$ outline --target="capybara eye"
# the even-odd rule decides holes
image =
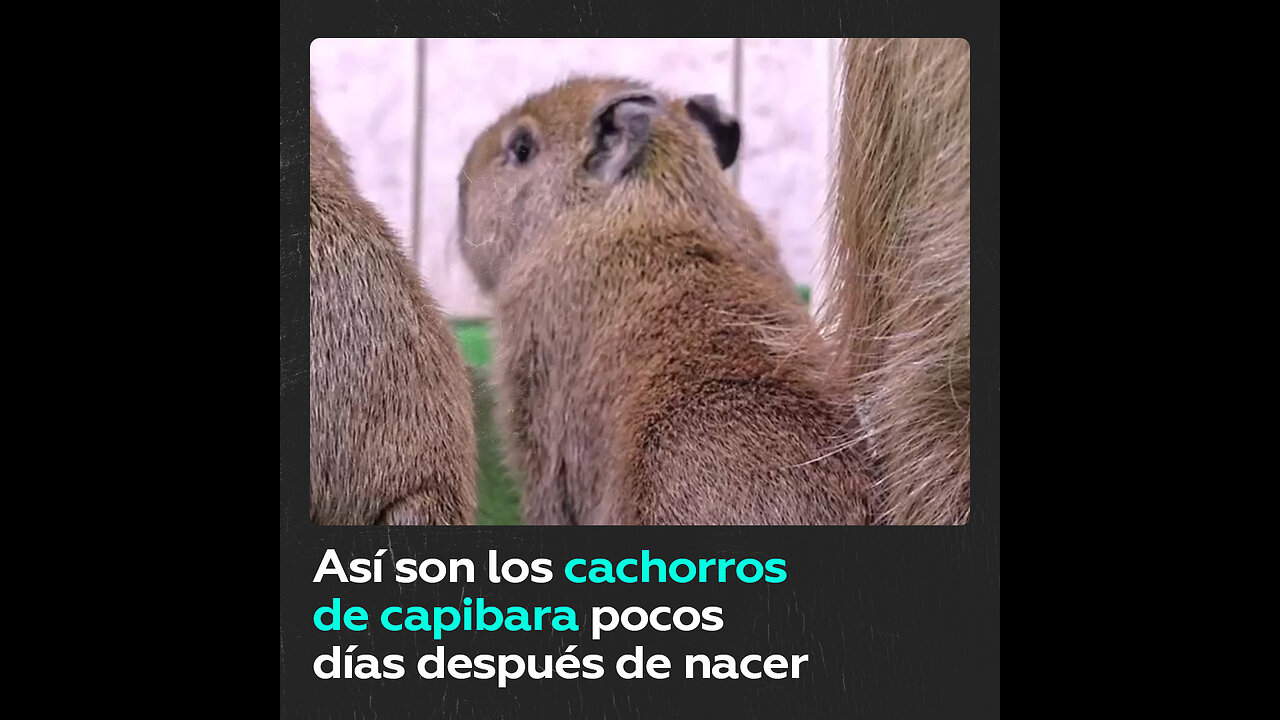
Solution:
[[[507,152],[507,160],[509,164],[526,165],[536,154],[536,145],[529,130],[522,128],[515,132],[508,143]]]

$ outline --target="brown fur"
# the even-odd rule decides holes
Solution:
[[[310,343],[311,518],[318,524],[466,524],[473,520],[475,508],[476,456],[468,375],[451,332],[383,217],[356,189],[345,153],[315,109],[313,96],[310,118]]]
[[[530,98],[508,112],[475,140],[459,180],[463,257],[495,299],[497,339],[495,366],[500,421],[508,439],[509,459],[525,476],[524,514],[534,524],[860,524],[868,521],[865,471],[855,453],[833,453],[845,414],[824,395],[819,369],[821,350],[810,320],[779,260],[777,248],[725,177],[707,132],[675,101],[640,83],[619,78],[575,78]],[[661,102],[638,166],[614,183],[600,181],[583,167],[592,146],[591,118],[610,99],[630,92],[653,93]],[[527,167],[507,167],[502,160],[507,140],[517,126],[535,129],[539,153]]]
[[[832,241],[827,245],[834,287],[822,314],[838,345],[839,377],[847,404],[860,409],[863,430],[852,434],[851,442],[867,441],[878,466],[877,524],[952,524],[968,522],[970,493],[969,395],[970,143],[969,45],[963,40],[851,39],[843,47],[844,75]]]

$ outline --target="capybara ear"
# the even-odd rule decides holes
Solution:
[[[685,107],[691,118],[703,125],[709,133],[722,168],[728,169],[736,160],[741,140],[741,127],[739,121],[732,115],[721,110],[718,101],[714,95],[704,94],[691,97],[686,102]]]
[[[658,99],[650,94],[633,92],[608,100],[594,115],[592,127],[594,145],[585,165],[587,171],[605,183],[616,182],[635,166],[651,135],[651,118],[661,110]]]

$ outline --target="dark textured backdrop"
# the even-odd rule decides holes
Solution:
[[[281,3],[280,546],[280,712],[289,718],[740,717],[992,718],[999,715],[999,60],[998,3],[979,10],[954,2],[868,3],[816,0],[767,4],[686,0],[667,15],[657,3],[423,2],[289,2]],[[958,528],[318,528],[308,520],[308,358],[306,106],[309,44],[316,36],[582,36],[789,35],[961,36],[972,42],[973,144],[973,520]],[[578,656],[593,652],[606,656],[606,676],[598,680],[517,680],[501,690],[494,680],[422,680],[412,664],[436,645],[429,635],[382,631],[320,633],[310,625],[313,611],[334,596],[376,610],[388,604],[459,605],[463,596],[484,597],[488,605],[570,605],[578,611],[582,633],[452,632],[442,641],[449,653],[552,653],[576,642]],[[310,582],[326,547],[347,559],[389,548],[386,557],[472,557],[479,572],[490,547],[507,557],[566,559],[575,556],[621,559],[648,550],[661,557],[786,558],[789,578],[783,584],[577,585],[561,580],[544,585],[442,585],[382,583],[364,585]],[[614,632],[595,643],[586,634],[590,606],[722,605],[725,626],[720,632]],[[682,657],[685,653],[808,653],[811,658],[798,680],[684,680]],[[394,681],[319,680],[312,673],[312,660],[333,645],[359,645],[358,653],[405,654],[405,677]],[[672,677],[666,680],[623,681],[613,676],[612,659],[637,644],[672,657]]]

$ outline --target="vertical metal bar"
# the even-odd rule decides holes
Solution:
[[[841,38],[824,38],[823,64],[826,95],[824,171],[824,186],[822,210],[822,239],[818,256],[817,280],[812,287],[811,308],[818,312],[825,304],[828,296],[828,289],[832,280],[828,263],[833,232],[837,161],[839,150],[839,119],[842,112]]]
[[[421,245],[423,241],[422,216],[426,105],[425,85],[426,81],[426,39],[420,38],[415,40],[415,102],[413,136],[412,169],[411,224],[410,234],[413,266],[420,271]]]
[[[742,105],[743,101],[742,94],[743,38],[734,38],[732,54],[732,82],[733,92],[732,105],[734,116],[742,123]],[[732,168],[732,178],[735,188],[739,188],[741,169],[744,161],[740,152],[738,160]]]

